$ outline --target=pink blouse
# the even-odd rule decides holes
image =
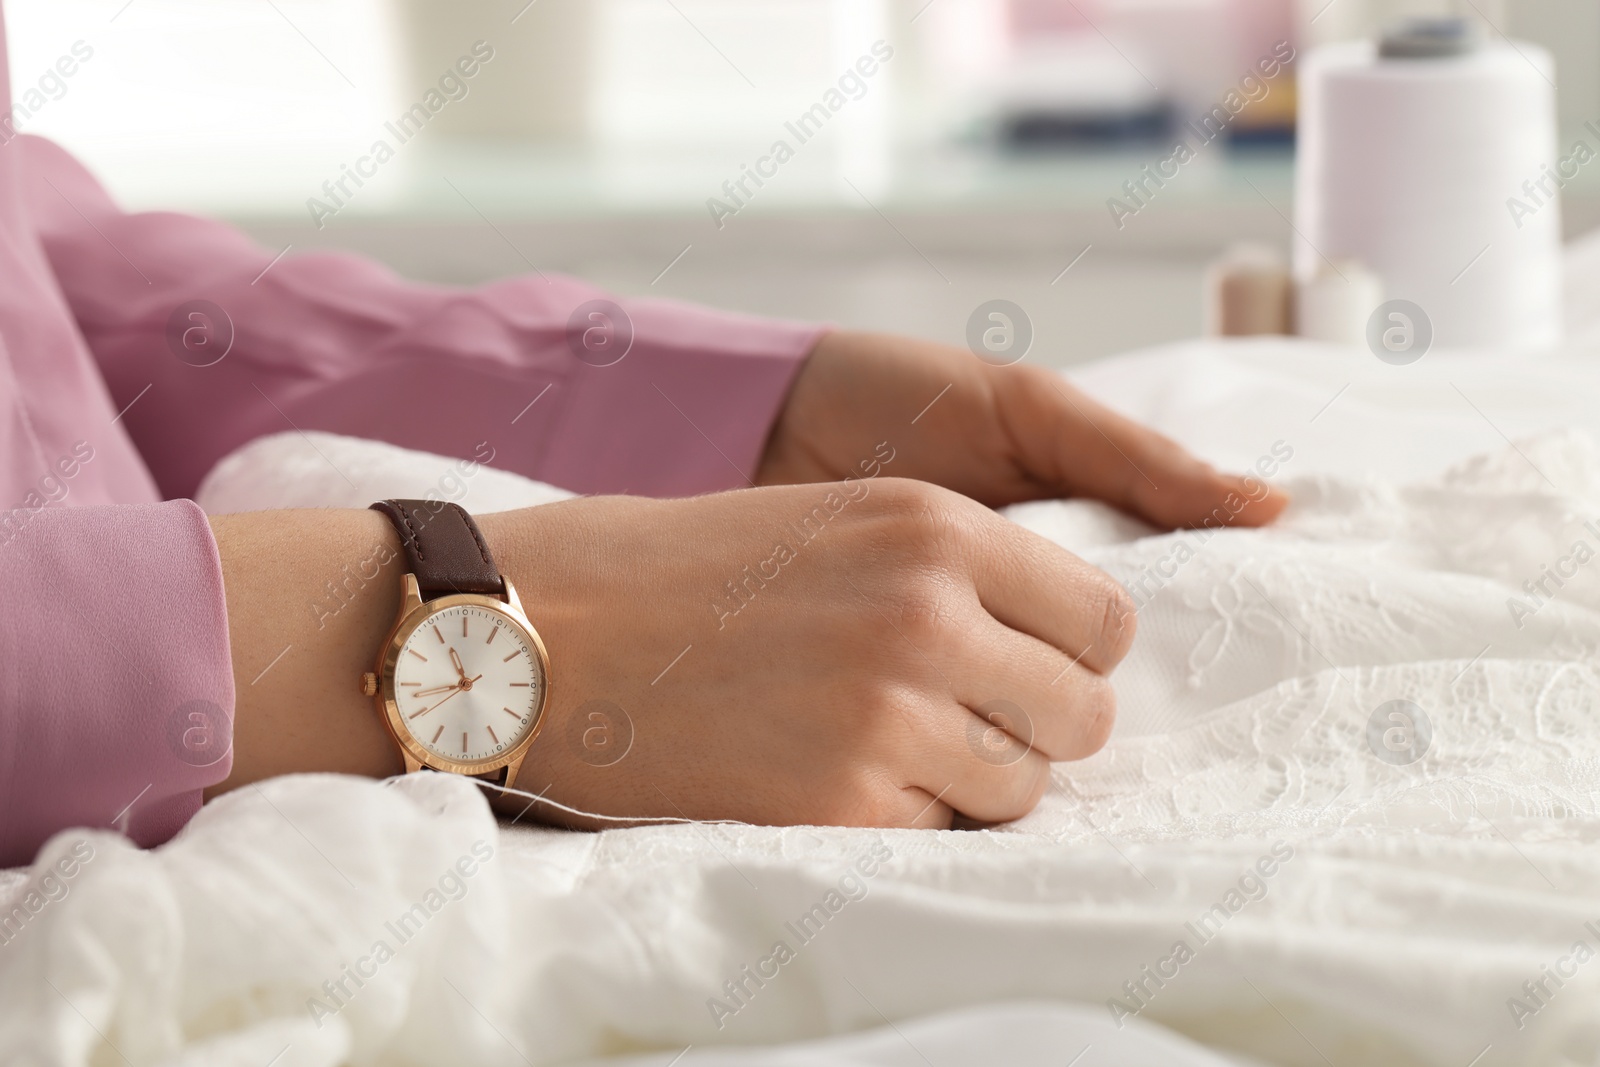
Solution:
[[[738,486],[753,469],[792,379],[820,332],[815,326],[754,319],[655,300],[620,300],[633,337],[625,358],[610,362],[629,331],[585,313],[602,294],[573,279],[535,274],[468,291],[409,283],[366,261],[339,254],[290,255],[279,260],[226,225],[168,213],[125,214],[76,160],[49,141],[20,135],[0,147],[0,866],[26,863],[49,835],[71,825],[116,826],[145,846],[168,839],[200,808],[202,790],[228,775],[234,690],[219,561],[205,516],[186,496],[221,456],[259,435],[295,428],[357,435],[462,457],[488,439],[499,466],[577,491],[680,495]]]

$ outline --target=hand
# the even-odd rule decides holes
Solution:
[[[1126,594],[1103,573],[967,498],[924,482],[882,477],[831,484],[751,489],[680,500],[594,497],[478,518],[500,568],[515,582],[551,654],[554,670],[547,719],[514,785],[582,810],[610,815],[728,818],[757,822],[949,827],[957,813],[983,822],[1016,818],[1031,809],[1048,786],[1048,761],[1081,758],[1099,749],[1110,731],[1116,707],[1108,676],[1133,640],[1134,618]],[[340,612],[316,619],[307,610],[341,560],[369,558],[376,543],[397,556],[394,529],[371,510],[251,512],[212,518],[223,570],[235,678],[256,680],[237,687],[232,770],[208,797],[278,774],[317,771],[387,776],[404,767],[360,682],[400,608],[400,582],[373,581]],[[627,755],[614,762],[584,747],[592,701],[610,701]],[[507,796],[501,810],[522,811],[524,801]],[[430,711],[465,689],[457,682]]]
[[[548,718],[514,785],[586,811],[617,816],[686,816],[766,823],[949,827],[956,812],[980,821],[1010,820],[1032,809],[1049,784],[1049,761],[1082,758],[1102,746],[1114,718],[1114,696],[1107,677],[1133,639],[1134,619],[1125,593],[1100,570],[966,498],[923,482],[885,477],[838,484],[753,489],[680,500],[592,497],[478,519],[496,559],[517,587],[550,651],[554,670]],[[591,766],[583,746],[590,700],[622,708],[633,726],[626,756],[609,766]],[[1021,711],[984,719],[974,710],[1007,700]],[[527,802],[508,796],[502,810],[521,811]],[[552,817],[536,804],[531,817]]]
[[[878,442],[888,440],[897,451],[893,474],[934,482],[993,506],[1040,498],[1087,497],[1103,500],[1165,529],[1224,523],[1260,525],[1273,520],[1287,504],[1287,496],[1259,481],[1221,474],[1171,441],[1093,401],[1051,371],[1024,365],[994,367],[965,350],[901,337],[839,332],[823,337],[799,375],[772,434],[756,479],[762,486],[832,480],[850,475]]]

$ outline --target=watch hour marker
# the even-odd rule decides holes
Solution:
[[[463,638],[468,637],[468,620],[467,616],[463,615],[462,622]]]
[[[441,724],[435,734],[431,743],[437,743],[445,728],[443,724]]]
[[[442,635],[442,633],[437,625],[433,625],[433,629],[440,643],[444,645],[445,641]]]
[[[426,657],[417,652],[415,649],[408,649],[407,650],[411,655],[415,656],[420,660],[427,662]]]
[[[521,716],[518,712],[514,711],[508,707],[504,707],[503,709],[507,714],[520,721]]]
[[[462,737],[462,753],[465,754],[468,752],[468,733],[464,730]]]
[[[492,728],[493,727],[486,724],[486,728],[490,734],[492,740],[497,746],[499,743],[498,738]]]
[[[499,627],[497,623],[485,643],[491,645],[498,633]]]
[[[512,659],[521,654],[522,649],[519,649],[514,651],[509,655],[503,658],[503,662],[508,662]]]
[[[531,687],[531,683],[525,682],[511,682],[510,685],[514,687]]]

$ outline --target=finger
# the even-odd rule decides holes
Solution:
[[[1125,657],[1135,635],[1135,608],[1127,592],[1104,572],[1052,542],[986,510],[970,518],[977,526],[976,535],[968,540],[968,567],[982,608],[1004,626],[1050,645],[1091,671],[1107,674]]]
[[[930,794],[929,790],[916,786],[909,786],[901,789],[899,802],[896,806],[900,812],[891,819],[892,825],[902,828],[925,829],[951,829],[956,816],[954,809],[944,801],[949,787],[941,788],[938,793]]]
[[[1168,438],[1099,404],[1054,374],[1029,368],[1006,368],[1027,373],[1006,375],[999,379],[1000,410],[1026,469],[1048,490],[1104,500],[1165,529],[1226,525],[1258,526],[1273,521],[1290,502],[1287,494],[1253,475],[1238,476],[1221,473]]]
[[[1010,747],[999,747],[1000,757],[982,755],[972,739],[992,726],[955,701],[939,700],[915,717],[920,727],[907,749],[912,785],[962,815],[988,823],[1014,820],[1032,810],[1049,785],[1049,762],[1041,752],[1015,741]]]
[[[1014,758],[1018,746],[1008,744],[1003,734],[1055,761],[1082,759],[1103,748],[1116,719],[1116,696],[1108,678],[1044,642],[988,619],[972,627],[977,638],[973,645],[985,650],[951,672],[961,700],[976,714],[975,733],[969,740],[979,757],[999,762]]]

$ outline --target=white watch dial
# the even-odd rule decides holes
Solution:
[[[522,741],[536,725],[545,683],[541,661],[527,634],[504,615],[477,605],[460,605],[443,609],[427,617],[402,645],[395,668],[393,697],[402,723],[424,749],[448,760],[465,763],[488,761],[504,755]]]

